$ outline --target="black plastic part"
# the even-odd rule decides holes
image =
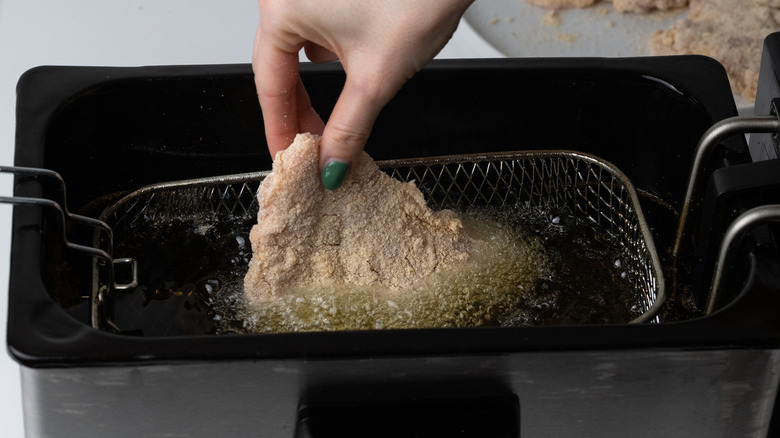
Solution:
[[[779,97],[772,100],[771,105],[771,109],[770,114],[780,118],[780,97]],[[772,134],[771,133],[771,137],[775,152],[776,151],[780,151],[780,132],[776,132]],[[759,161],[757,158],[753,161]]]
[[[754,115],[772,115],[776,100],[780,98],[780,81],[778,77],[780,73],[780,33],[769,34],[765,40],[762,55],[757,93],[754,108]],[[780,154],[780,148],[775,134],[764,133],[760,134],[751,134],[749,144],[750,153],[753,161],[759,161],[777,158]]]
[[[520,420],[519,401],[517,397],[509,395],[502,397],[450,399],[420,399],[395,402],[357,403],[348,403],[324,405],[300,406],[295,438],[395,438],[399,437],[416,438],[516,438],[520,436]]]
[[[696,247],[696,260],[694,264],[694,290],[698,305],[703,308],[707,300],[722,239],[728,226],[741,214],[751,208],[763,205],[780,203],[780,160],[767,160],[758,162],[728,167],[716,170],[710,179],[702,208]],[[766,244],[778,246],[773,233],[760,233],[757,229],[753,234],[756,244]]]

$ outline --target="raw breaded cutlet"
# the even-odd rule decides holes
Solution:
[[[615,9],[621,12],[643,13],[647,13],[655,10],[662,11],[685,7],[689,2],[689,0],[612,0],[614,5]]]
[[[688,0],[612,0],[616,10],[622,12],[644,13],[656,10],[666,10],[683,7],[688,4]],[[558,10],[576,8],[584,8],[592,5],[600,0],[525,0],[527,3],[544,8]]]
[[[259,303],[281,294],[291,293],[296,287],[323,284],[377,285],[393,290],[400,290],[431,274],[467,260],[470,242],[457,215],[450,210],[434,211],[428,207],[422,194],[413,182],[403,183],[383,173],[364,151],[340,188],[334,191],[326,190],[320,182],[318,164],[318,136],[299,134],[289,148],[277,154],[271,174],[263,181],[257,195],[259,204],[258,221],[250,233],[253,254],[244,282],[244,293],[250,303]]]
[[[690,16],[674,23],[669,29],[656,31],[651,37],[650,46],[652,55],[671,55],[698,54],[708,56],[720,62],[726,68],[734,92],[749,100],[755,99],[763,45],[763,40],[771,33],[780,30],[780,0],[690,0]]]
[[[524,0],[528,3],[532,5],[544,8],[557,10],[575,8],[582,8],[590,6],[599,0]]]

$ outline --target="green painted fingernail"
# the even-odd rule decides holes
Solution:
[[[346,176],[349,169],[349,164],[343,161],[331,160],[326,165],[322,171],[321,180],[324,187],[329,190],[336,190],[341,186]]]

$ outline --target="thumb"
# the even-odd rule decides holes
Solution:
[[[345,85],[326,125],[321,139],[319,163],[322,174],[322,182],[325,189],[334,190],[340,187],[350,168],[358,159],[370,134],[373,125],[380,111],[395,93],[398,89],[390,89],[377,78],[371,78],[367,81],[361,81],[348,75]]]

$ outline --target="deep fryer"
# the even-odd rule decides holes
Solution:
[[[692,57],[617,59],[525,59],[435,62],[410,81],[380,116],[366,150],[378,160],[496,151],[574,149],[606,159],[621,169],[635,186],[667,278],[676,295],[658,323],[536,327],[440,329],[208,336],[143,337],[97,330],[90,326],[92,257],[70,251],[61,241],[92,242],[94,226],[71,225],[62,230],[57,216],[37,207],[15,206],[8,345],[22,367],[26,428],[29,436],[182,435],[347,436],[418,431],[421,437],[452,429],[465,436],[766,436],[776,425],[772,420],[779,378],[778,257],[773,228],[762,226],[739,242],[737,260],[724,269],[725,303],[710,315],[691,310],[684,298],[707,296],[697,282],[715,272],[701,267],[715,250],[701,250],[716,218],[730,224],[719,211],[721,200],[728,198],[730,215],[775,202],[772,187],[760,184],[758,201],[748,206],[716,184],[722,173],[772,165],[758,160],[740,136],[725,138],[704,165],[707,183],[687,253],[674,255],[675,234],[697,141],[714,123],[737,114],[724,70],[710,58]],[[123,68],[42,67],[28,72],[19,83],[16,166],[53,169],[68,183],[68,210],[90,217],[135,189],[155,183],[246,172],[269,167],[249,65]],[[337,66],[308,66],[301,73],[316,107],[327,117],[344,79]],[[16,178],[15,197],[52,199],[57,190],[37,176],[21,175]]]

